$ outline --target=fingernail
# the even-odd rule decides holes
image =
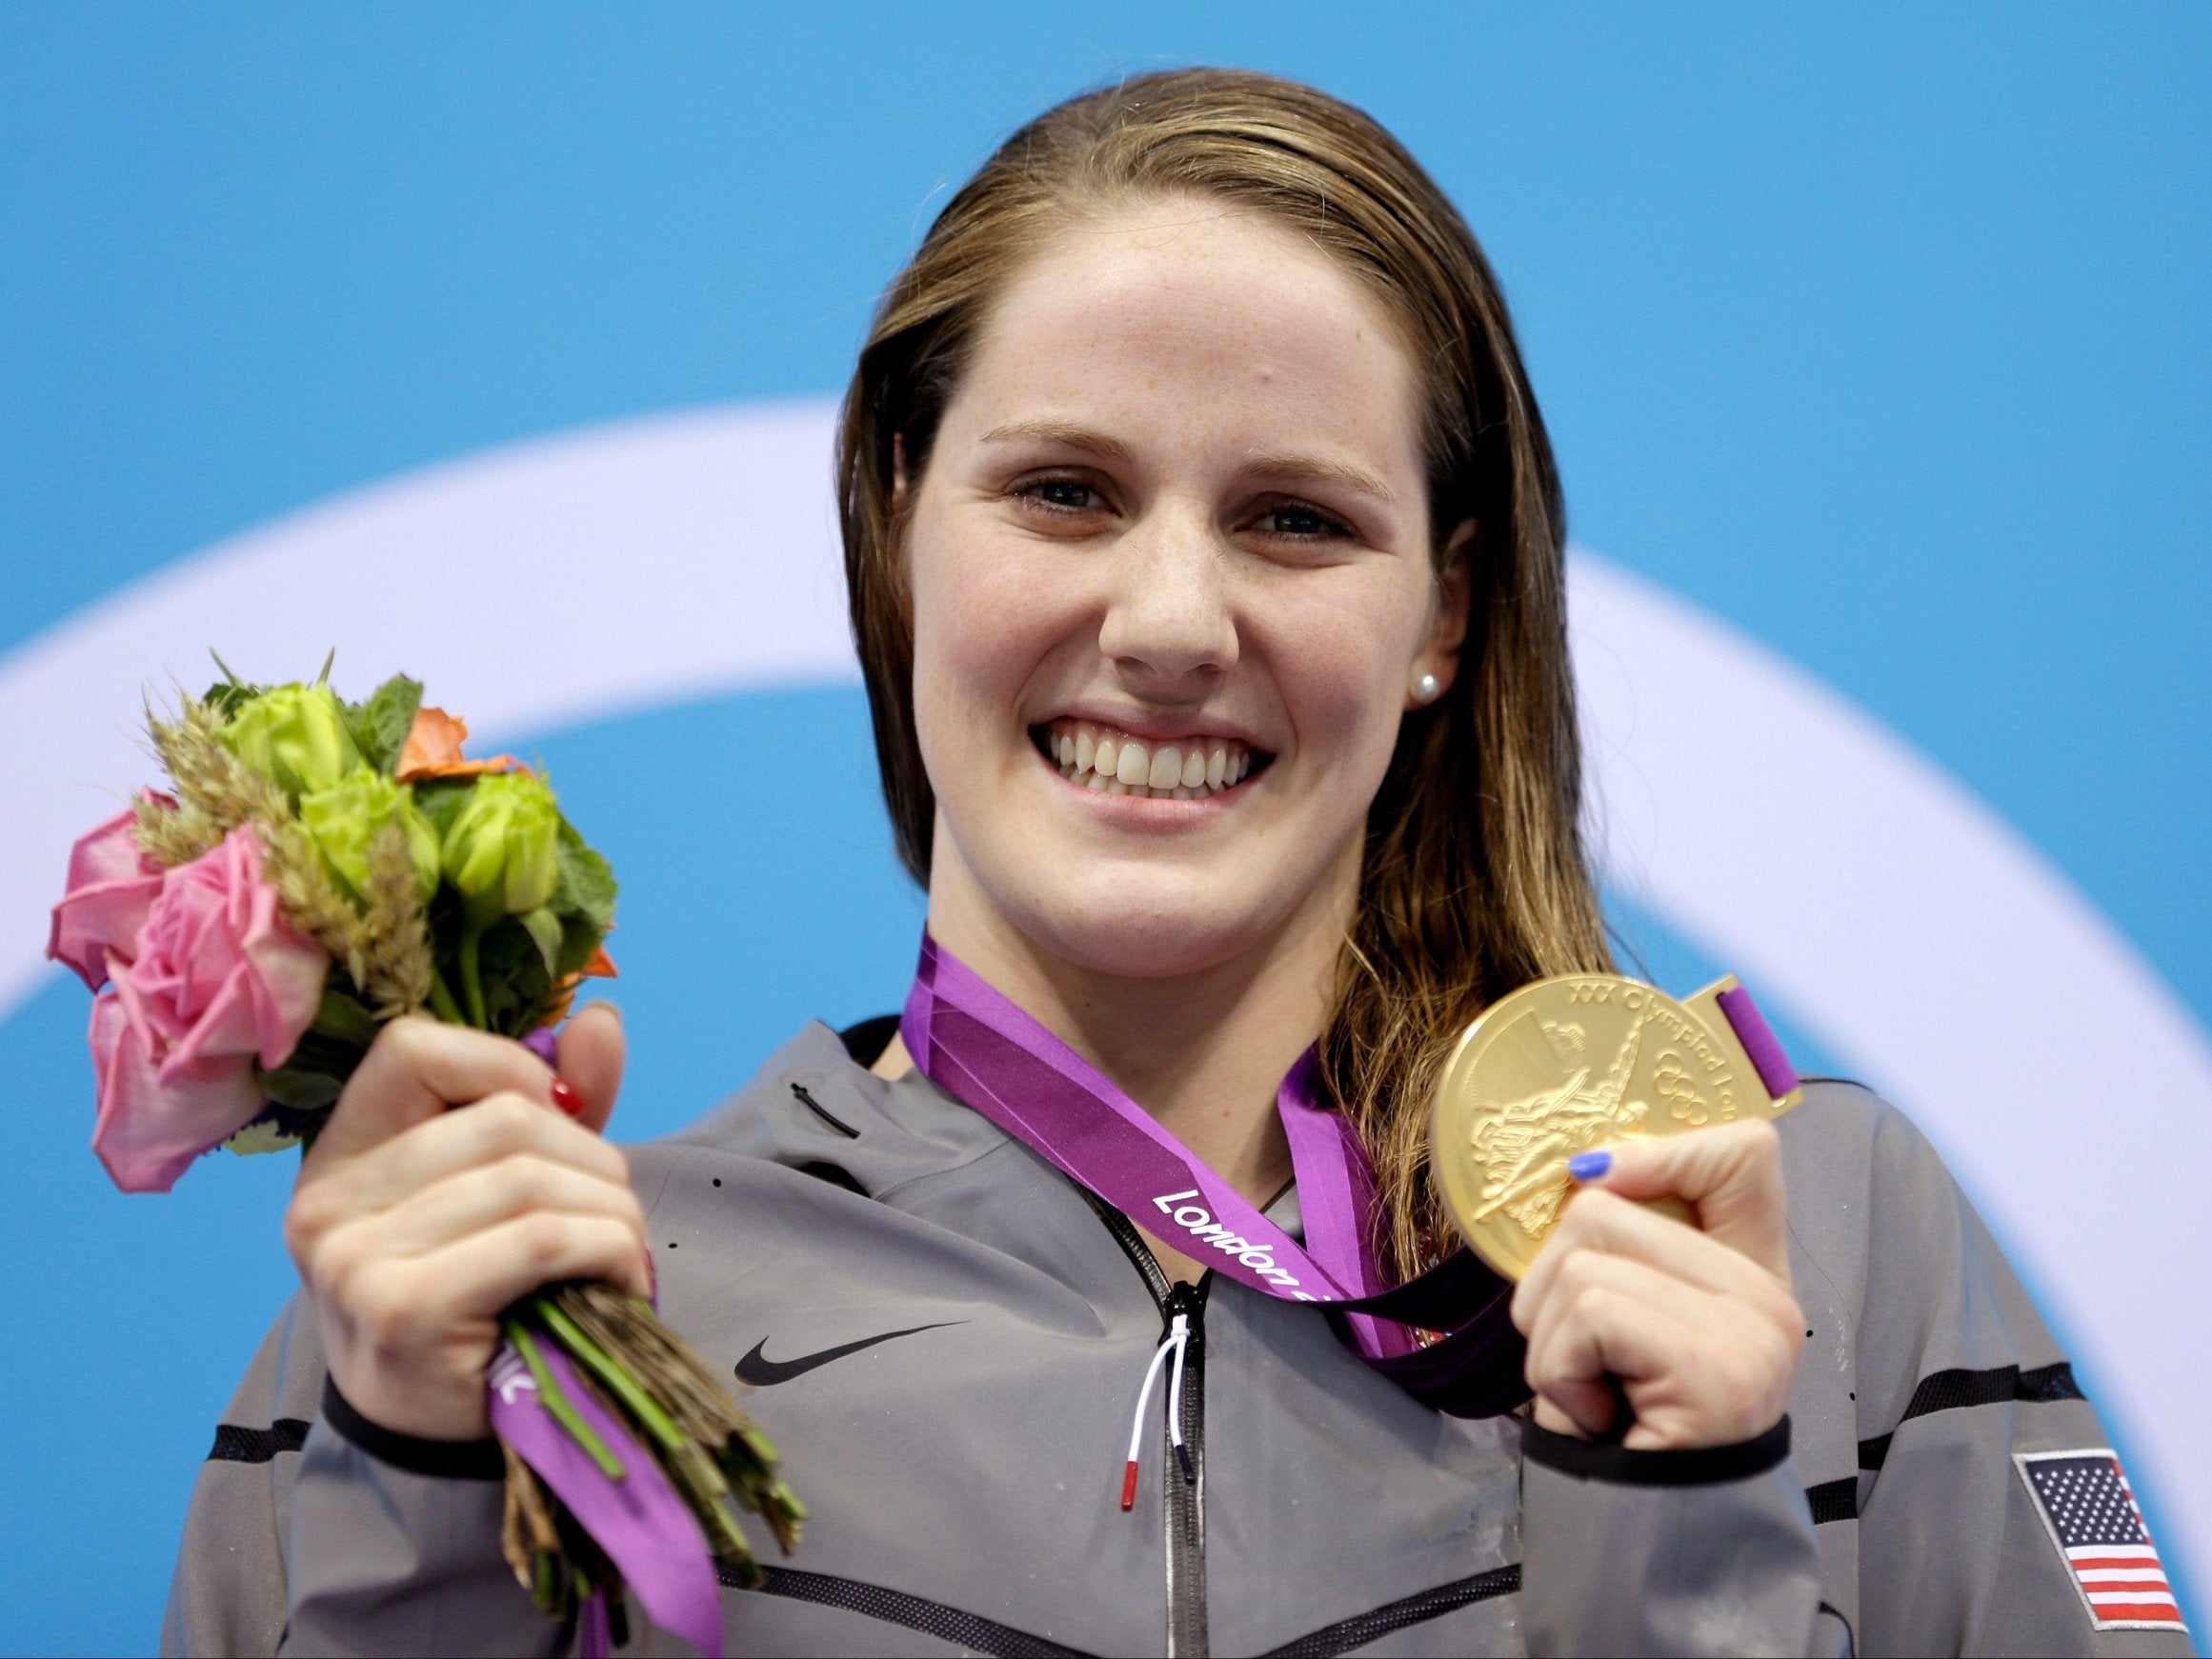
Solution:
[[[1607,1150],[1592,1150],[1577,1154],[1569,1159],[1567,1167],[1571,1178],[1578,1182],[1585,1183],[1601,1178],[1609,1170],[1613,1155]]]
[[[561,1112],[573,1119],[580,1118],[585,1109],[585,1102],[573,1086],[565,1080],[556,1076],[552,1082],[550,1089],[553,1103]]]

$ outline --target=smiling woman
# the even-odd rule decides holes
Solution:
[[[1495,278],[1467,227],[1411,156],[1363,115],[1307,88],[1199,70],[1072,102],[1016,134],[951,202],[885,303],[846,402],[839,464],[848,572],[894,828],[910,870],[926,883],[939,822],[934,790],[984,788],[981,770],[941,776],[923,750],[915,710],[940,689],[924,650],[938,526],[963,514],[957,615],[974,616],[995,584],[1048,580],[1062,610],[1027,626],[1081,630],[1123,683],[1070,657],[1069,642],[1020,695],[1077,699],[1065,712],[1111,727],[1140,701],[1174,715],[1138,738],[1173,737],[1194,705],[1269,763],[1286,737],[1293,761],[1208,841],[1143,844],[1132,869],[1094,837],[1078,894],[1020,906],[1028,929],[1066,903],[1112,907],[1153,984],[1171,965],[1220,966],[1219,919],[1237,910],[1319,953],[1305,969],[1329,1006],[1318,1054],[1336,1098],[1358,1121],[1383,1193],[1385,1267],[1408,1271],[1446,1228],[1425,1177],[1427,1096],[1453,1039],[1491,1000],[1528,979],[1609,962],[1599,908],[1577,835],[1579,767],[1567,663],[1558,480]],[[1254,1052],[1181,994],[1196,1053],[1279,1070],[1289,1055]],[[990,554],[1016,532],[1066,550],[1050,571]],[[1108,935],[1083,917],[1059,937],[1055,955],[1094,963]],[[973,831],[1027,848],[1018,818],[995,811]],[[1137,902],[1181,920],[1136,939]],[[1164,1061],[1199,1098],[1226,1081]],[[923,479],[908,523],[909,470]]]
[[[580,1125],[534,1108],[543,1069],[498,1039],[405,1021],[382,1038],[303,1170],[290,1231],[306,1300],[266,1346],[228,1421],[314,1423],[290,1486],[239,1460],[208,1465],[171,1605],[171,1645],[191,1650],[558,1650],[593,1635],[542,1621],[508,1573],[482,1389],[495,1315],[552,1261],[619,1281],[654,1266],[667,1319],[746,1381],[814,1513],[804,1565],[722,1597],[724,1635],[742,1651],[1347,1651],[1388,1636],[1404,1651],[2174,1650],[2186,1640],[2093,1410],[1987,1235],[1912,1128],[1860,1089],[1818,1083],[1780,1130],[1745,1123],[1579,1157],[1579,1191],[1517,1289],[1459,1248],[1425,1166],[1428,1096],[1457,1033],[1528,980],[1608,966],[1582,848],[1557,480],[1497,288],[1458,214],[1387,132],[1322,93],[1253,74],[1189,70],[1136,80],[1054,110],[1015,136],[949,205],[887,298],[847,399],[838,465],[853,609],[898,846],[929,895],[929,929],[904,1018],[800,1033],[729,1106],[616,1169],[599,1139],[625,1059],[618,1020],[579,1015],[558,1055],[590,1109]]]

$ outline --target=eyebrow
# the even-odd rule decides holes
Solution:
[[[1049,419],[1034,419],[1009,422],[990,430],[980,441],[986,444],[1013,440],[1036,440],[1056,443],[1126,463],[1133,462],[1136,457],[1126,445],[1103,433],[1072,421]]]
[[[1245,464],[1246,470],[1258,476],[1288,482],[1303,480],[1332,482],[1378,499],[1383,503],[1396,505],[1396,494],[1380,475],[1357,464],[1296,454],[1256,456]]]
[[[1293,453],[1257,455],[1246,461],[1242,470],[1257,476],[1285,482],[1305,480],[1335,483],[1395,506],[1397,496],[1380,474],[1352,463]],[[1053,442],[1129,464],[1136,458],[1130,449],[1117,439],[1076,422],[1051,419],[1015,420],[995,428],[983,435],[982,443],[1025,440]]]

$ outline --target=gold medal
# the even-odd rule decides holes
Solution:
[[[1685,1132],[1743,1118],[1775,1118],[1799,1103],[1803,1090],[1786,1074],[1787,1092],[1773,1094],[1719,999],[1742,995],[1732,975],[1679,1002],[1640,982],[1610,974],[1581,974],[1538,981],[1514,991],[1490,1008],[1462,1036],[1441,1078],[1433,1115],[1432,1156],[1451,1215],[1470,1247],[1500,1274],[1517,1282],[1528,1269],[1570,1197],[1567,1160],[1581,1151],[1623,1140]],[[1680,1205],[1660,1205],[1684,1220]]]

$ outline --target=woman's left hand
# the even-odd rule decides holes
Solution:
[[[1597,1438],[1619,1435],[1622,1396],[1633,1417],[1621,1443],[1636,1449],[1683,1449],[1734,1444],[1762,1434],[1782,1417],[1805,1335],[1803,1318],[1791,1291],[1779,1136],[1770,1123],[1757,1121],[1612,1146],[1609,1168],[1579,1182],[1552,1235],[1517,1289],[1511,1316],[1528,1340],[1527,1379],[1537,1395],[1536,1421],[1553,1431]],[[1698,1217],[1693,1228],[1644,1208],[1637,1200],[1681,1199]]]

